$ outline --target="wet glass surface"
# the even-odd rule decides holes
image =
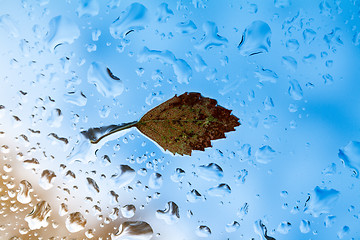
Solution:
[[[360,167],[360,68],[360,0],[305,0],[243,1],[187,0],[165,1],[93,0],[0,0],[0,206],[0,239],[116,239],[127,240],[258,239],[359,239]],[[183,156],[166,151],[155,141],[134,126],[148,111],[169,99],[186,92],[197,92],[206,97],[217,100],[219,105],[232,111],[242,125],[225,134],[226,138],[211,141],[212,147]]]

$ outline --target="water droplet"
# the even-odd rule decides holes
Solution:
[[[277,233],[278,232],[282,234],[288,234],[289,230],[290,232],[291,227],[291,223],[289,222],[284,221],[280,223],[277,229]]]
[[[211,163],[207,165],[201,165],[197,168],[199,169],[197,173],[200,177],[208,181],[219,181],[223,176],[223,172],[222,168],[218,165],[214,163]]]
[[[31,230],[39,229],[43,227],[47,227],[48,225],[48,221],[47,221],[49,217],[51,212],[51,208],[49,204],[45,201],[40,201],[33,209],[27,216],[26,214],[25,221],[29,222],[28,223],[28,225]]]
[[[333,83],[334,79],[333,79],[332,75],[328,74],[326,74],[321,77],[324,79],[324,83],[326,84],[330,84]]]
[[[350,227],[346,226],[345,226],[337,233],[337,237],[340,239],[342,239],[347,235],[348,235],[350,231]]]
[[[201,42],[199,44],[195,45],[195,48],[201,50],[208,50],[214,47],[221,46],[226,46],[228,42],[229,41],[225,38],[219,35],[218,34],[218,29],[215,23],[207,21],[203,25],[203,29],[205,33],[203,38]]]
[[[149,180],[149,187],[153,189],[157,189],[161,188],[161,187],[163,183],[163,178],[161,174],[157,173],[154,173],[150,175]]]
[[[240,228],[240,224],[236,221],[233,221],[233,222],[226,225],[225,228],[226,232],[231,233],[236,231]]]
[[[291,5],[291,1],[289,0],[274,0],[274,4],[276,8],[285,8],[290,6]]]
[[[126,205],[122,207],[121,210],[122,216],[125,218],[131,218],[135,215],[136,209],[137,208],[133,205]]]
[[[53,171],[49,170],[44,170],[41,175],[41,177],[39,181],[39,184],[43,189],[48,190],[52,188],[55,180],[56,175]]]
[[[322,0],[319,5],[320,13],[326,16],[331,16],[331,14],[332,10],[330,5],[329,4],[326,0]]]
[[[141,63],[155,59],[160,61],[166,64],[170,64],[171,65],[179,83],[184,83],[188,84],[192,75],[192,70],[190,66],[185,60],[176,58],[174,54],[170,51],[163,51],[151,50],[146,47],[144,47],[142,51],[139,53],[138,60]]]
[[[25,160],[23,161],[23,165],[25,169],[35,169],[39,167],[39,161],[37,159],[33,158],[31,159]]]
[[[173,182],[180,182],[183,178],[185,176],[185,172],[184,170],[180,168],[176,168],[174,172],[170,177]]]
[[[359,179],[360,163],[360,142],[356,141],[350,141],[346,146],[340,149],[339,150],[338,156],[343,162],[345,166],[349,168],[354,172],[354,176]]]
[[[327,228],[332,227],[335,222],[336,218],[336,216],[330,215],[328,216],[326,216],[324,223],[325,227]]]
[[[95,180],[94,180],[91,178],[87,177],[86,180],[87,178],[87,185],[90,192],[95,193],[99,193],[100,191],[99,187]]]
[[[330,212],[330,208],[335,202],[339,197],[340,193],[340,192],[334,189],[321,188],[318,186],[316,186],[313,192],[308,199],[305,207],[304,212],[312,215],[315,217],[319,217],[321,214]]]
[[[306,220],[301,220],[300,225],[300,229],[301,233],[307,234],[306,233],[310,232],[311,228],[310,227],[310,221]]]
[[[13,19],[11,18],[9,14],[5,14],[0,16],[0,28],[1,28],[7,33],[16,38],[19,37],[19,31],[15,24],[14,23]]]
[[[288,90],[289,95],[295,100],[301,100],[303,97],[303,92],[301,87],[297,80],[296,81],[295,79],[290,81],[289,80],[290,86]]]
[[[266,53],[268,52],[271,45],[271,30],[268,24],[262,21],[254,21],[245,29],[238,47],[239,50],[241,55],[245,56],[249,56],[261,53]]]
[[[59,209],[59,215],[62,216],[66,215],[68,212],[68,207],[65,203],[61,203]]]
[[[167,22],[168,19],[173,15],[174,15],[173,11],[170,9],[167,3],[161,3],[158,7],[157,11],[158,21],[159,22],[163,23]]]
[[[290,70],[295,71],[297,68],[297,62],[293,57],[289,56],[283,56],[282,59],[282,64],[287,68]]]
[[[231,189],[230,186],[224,183],[222,183],[218,185],[218,186],[210,188],[207,192],[210,196],[221,197],[225,197],[231,193]]]
[[[299,42],[295,39],[291,39],[287,41],[286,44],[286,48],[291,52],[297,51],[299,48]]]
[[[68,217],[66,219],[65,224],[68,231],[72,233],[77,232],[78,232],[84,229],[87,222],[87,221],[80,212],[72,212],[74,213],[70,213]]]
[[[263,164],[267,164],[271,162],[275,157],[276,155],[276,151],[271,148],[270,146],[266,145],[262,147],[261,147],[256,151],[255,155],[256,161]]]
[[[264,101],[263,103],[264,107],[264,109],[268,111],[269,110],[271,110],[274,106],[274,105],[273,101],[271,97],[267,96]]]
[[[316,56],[314,54],[310,54],[308,55],[303,57],[302,61],[305,63],[312,63],[316,60]]]
[[[128,221],[123,223],[119,226],[119,227],[118,231],[114,234],[111,235],[111,239],[114,240],[149,240],[151,239],[153,235],[153,231],[151,227],[148,223],[141,221]]]
[[[190,20],[187,21],[178,23],[177,22],[176,27],[177,31],[183,34],[190,34],[188,35],[195,33],[197,29],[197,28],[194,22]]]
[[[315,40],[316,36],[316,32],[314,30],[310,29],[306,29],[303,31],[303,35],[304,41],[306,44],[310,44],[311,42]]]
[[[73,104],[79,106],[85,106],[87,102],[87,98],[86,97],[82,92],[78,91],[74,92],[68,92],[68,93],[64,95],[64,100],[65,102]]]
[[[109,216],[112,220],[116,220],[119,216],[119,209],[117,208],[113,208],[111,214],[110,212]]]
[[[134,3],[129,6],[126,9],[123,15],[117,18],[110,26],[110,33],[112,37],[116,39],[120,39],[125,38],[126,35],[134,31],[136,31],[143,30],[148,22],[147,12],[148,12],[147,8],[143,5],[139,3]]]
[[[53,110],[52,109],[51,114],[47,120],[48,123],[50,127],[56,127],[56,128],[60,127],[63,119],[63,117],[62,113],[60,109],[57,108]]]
[[[156,213],[156,217],[163,220],[168,224],[173,224],[177,222],[180,218],[179,212],[179,208],[177,204],[171,201],[167,203],[165,210],[157,210]]]
[[[240,161],[245,161],[249,160],[249,159],[251,156],[251,146],[248,144],[243,144],[240,149],[239,149],[237,153],[239,154]]]
[[[117,172],[111,176],[111,179],[113,179],[118,187],[122,187],[127,185],[131,183],[134,178],[135,178],[136,174],[135,170],[130,167],[127,165],[119,165],[117,168]]]
[[[244,184],[246,180],[246,176],[248,175],[248,171],[246,169],[242,169],[242,170],[237,172],[236,181],[236,183],[239,183]]]
[[[201,72],[205,71],[208,66],[207,65],[203,59],[199,54],[196,54],[194,61],[195,61],[195,69],[197,72]]]
[[[197,202],[201,200],[204,200],[204,198],[196,189],[192,189],[191,191],[186,194],[187,200],[192,203],[193,203]]]
[[[196,230],[196,235],[199,237],[206,238],[204,237],[209,237],[211,235],[211,231],[210,228],[204,225],[199,226]]]
[[[263,224],[261,220],[258,220],[254,222],[254,230],[256,234],[258,234],[261,240],[275,240],[275,238],[273,238],[267,235],[268,231],[267,232],[267,227]]]
[[[264,118],[263,124],[264,128],[270,128],[276,124],[278,123],[278,118],[274,115],[269,115],[268,117]]]
[[[20,186],[20,190],[17,195],[17,199],[20,203],[25,204],[30,203],[32,199],[31,198],[30,193],[33,191],[32,186],[27,180],[22,180],[19,185]]]
[[[93,62],[90,66],[87,75],[88,81],[90,84],[94,84],[98,92],[105,97],[114,97],[114,98],[122,94],[124,87],[123,82],[117,77],[113,75],[109,68],[104,65],[103,63],[99,62]]]
[[[65,44],[72,44],[80,35],[80,31],[78,26],[70,19],[66,17],[62,16],[58,16],[53,18],[52,18],[49,23],[49,31],[46,36],[45,40],[52,51],[57,47],[60,45]]]
[[[261,83],[265,82],[276,83],[278,78],[278,76],[275,72],[271,71],[273,70],[267,69],[262,68],[256,71],[255,72],[255,76]]]
[[[99,2],[98,4],[97,0],[80,0],[79,6],[78,7],[76,11],[79,17],[86,16],[94,16],[98,15],[99,11]]]

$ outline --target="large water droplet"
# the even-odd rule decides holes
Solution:
[[[267,235],[268,231],[267,232],[267,227],[263,224],[261,220],[258,220],[254,222],[254,230],[256,234],[258,234],[261,240],[275,240],[275,238],[273,238]]]
[[[226,225],[225,228],[226,232],[230,233],[233,232],[237,231],[240,227],[240,225],[237,221],[233,221],[233,222]]]
[[[27,180],[22,180],[19,185],[20,187],[20,191],[18,192],[17,199],[20,203],[26,204],[31,202],[31,198],[30,193],[33,191],[32,186]]]
[[[39,181],[39,185],[44,189],[47,190],[53,187],[53,183],[55,179],[56,175],[53,171],[49,170],[44,170],[41,175],[41,177]]]
[[[95,193],[99,193],[100,191],[99,187],[95,180],[94,180],[91,178],[87,177],[86,180],[87,178],[87,182],[88,190],[89,188],[90,192]]]
[[[291,229],[291,223],[289,222],[284,221],[280,223],[277,229],[277,233],[278,232],[282,234],[288,234],[288,233]]]
[[[268,52],[271,45],[271,30],[268,24],[262,21],[254,21],[245,29],[238,47],[239,50],[241,55],[245,56],[249,56],[261,53],[266,53]]]
[[[226,45],[228,42],[229,41],[225,38],[219,35],[218,34],[218,29],[215,23],[213,22],[208,22],[210,21],[203,23],[203,29],[205,33],[203,38],[201,42],[197,45],[195,47],[196,49],[207,50],[217,46],[226,46]]]
[[[80,212],[72,212],[74,213],[70,213],[68,217],[66,219],[65,224],[68,231],[72,233],[77,232],[78,232],[84,229],[87,222],[87,221]]]
[[[231,193],[231,189],[230,186],[224,183],[223,183],[211,188],[207,191],[210,196],[221,197],[225,197]]]
[[[264,82],[276,83],[278,78],[278,75],[273,71],[269,69],[266,69],[262,68],[256,71],[255,72],[255,77],[258,78],[259,82],[263,83]]]
[[[163,183],[163,178],[161,174],[157,173],[154,173],[150,175],[149,180],[149,187],[153,189],[157,189],[161,188],[161,187]]]
[[[121,212],[123,217],[126,218],[131,218],[135,215],[136,209],[136,207],[135,206],[130,204],[131,205],[126,205],[121,208]]]
[[[197,172],[200,177],[208,181],[219,181],[223,176],[223,172],[222,168],[218,165],[214,163],[211,163],[207,165],[202,165],[198,167],[199,171]]]
[[[52,50],[53,50],[58,46],[65,43],[70,44],[74,42],[80,35],[80,31],[77,25],[70,19],[66,17],[62,16],[58,16],[53,18],[52,18],[49,23],[49,31],[46,36],[45,40],[50,48]]]
[[[276,8],[282,8],[289,7],[291,4],[291,0],[274,0],[274,4]]]
[[[167,203],[165,210],[157,210],[156,213],[156,217],[163,220],[168,224],[173,224],[177,222],[180,218],[179,212],[179,208],[177,204],[171,201]]]
[[[0,16],[0,28],[4,29],[6,33],[8,33],[12,36],[16,38],[19,37],[19,31],[14,22],[10,16],[9,14],[5,14]]]
[[[360,142],[356,141],[350,141],[347,145],[339,150],[338,157],[342,160],[346,167],[350,168],[354,173],[355,178],[359,178],[360,164]]]
[[[267,164],[272,161],[275,157],[276,155],[276,151],[271,148],[270,146],[266,145],[262,147],[261,147],[256,151],[255,155],[256,161],[263,164]]]
[[[96,1],[98,0],[80,0],[79,7],[78,5],[77,11],[76,11],[79,17],[86,16],[94,16],[98,15],[99,11],[99,3]]]
[[[116,186],[121,187],[125,186],[131,183],[134,178],[135,178],[136,174],[135,170],[130,167],[131,166],[125,165],[119,165],[115,174],[114,173],[111,177],[114,181]]]
[[[38,203],[37,204],[31,212],[25,217],[25,221],[29,222],[28,223],[29,228],[32,230],[39,229],[43,227],[47,227],[48,225],[48,221],[47,221],[49,217],[51,212],[51,208],[49,204],[45,201],[42,201]]]
[[[338,198],[339,198],[340,192],[334,189],[331,189],[321,188],[319,186],[315,187],[314,191],[310,196],[307,202],[305,207],[304,212],[313,215],[314,217],[318,217],[322,214],[325,213],[329,213],[331,207]]]
[[[176,168],[174,172],[170,177],[172,181],[176,182],[180,182],[183,178],[185,176],[185,172],[184,170],[180,168]]]
[[[310,230],[310,221],[306,220],[301,220],[300,225],[299,229],[300,228],[301,233],[306,233],[310,232],[311,228]]]
[[[148,12],[147,8],[143,5],[139,3],[134,3],[127,7],[127,8],[124,14],[118,18],[111,24],[110,29],[110,33],[114,38],[119,39],[123,38],[128,34],[133,31],[137,31],[142,30],[144,29],[148,21],[147,18]]]
[[[65,102],[73,104],[79,106],[85,106],[87,102],[87,98],[86,97],[82,92],[78,91],[74,92],[68,92],[68,93],[64,95],[64,100]]]
[[[106,67],[103,63],[97,62],[93,62],[90,66],[87,74],[88,82],[95,85],[98,92],[104,96],[105,97],[116,97],[122,94],[124,87],[123,82],[117,77],[113,75],[109,68]]]
[[[174,54],[170,51],[166,50],[167,51],[163,51],[151,50],[146,47],[144,47],[142,51],[139,53],[138,60],[141,63],[148,61],[152,59],[156,59],[166,64],[170,64],[173,68],[174,73],[177,77],[177,81],[180,83],[184,83],[188,84],[192,75],[192,70],[190,66],[185,60],[176,58]]]
[[[209,227],[204,225],[199,226],[196,230],[196,235],[199,237],[206,238],[204,237],[209,237],[211,235],[211,231]]]
[[[297,80],[296,81],[295,79],[290,81],[289,80],[290,86],[288,90],[289,95],[295,100],[301,100],[303,97],[303,92],[301,87]]]
[[[119,227],[117,233],[111,235],[111,239],[114,240],[149,240],[151,239],[153,235],[153,231],[151,227],[148,223],[141,221],[129,221],[122,223]]]
[[[190,20],[187,21],[178,23],[177,25],[176,23],[176,27],[177,31],[183,34],[192,34],[196,32],[197,28],[194,22]]]
[[[173,11],[170,9],[167,3],[161,3],[158,7],[157,11],[158,21],[159,22],[163,23],[167,22],[167,21],[170,17],[170,16],[174,15]]]

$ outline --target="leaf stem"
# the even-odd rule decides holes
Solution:
[[[125,130],[130,128],[135,127],[138,122],[139,121],[133,121],[135,122],[126,123],[116,126],[108,132],[98,138],[99,139],[94,140],[90,140],[90,141],[92,144],[96,144],[98,143],[104,138],[117,132]]]

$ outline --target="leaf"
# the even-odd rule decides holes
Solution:
[[[167,101],[152,109],[143,116],[138,122],[134,122],[117,126],[113,125],[106,127],[90,129],[82,133],[93,143],[97,143],[105,137],[116,132],[133,127],[137,127],[139,131],[160,145],[164,150],[168,150],[174,154],[177,153],[181,155],[191,155],[192,150],[199,150],[204,151],[204,149],[211,146],[211,140],[225,138],[225,132],[235,131],[235,127],[240,125],[238,118],[230,113],[232,111],[218,105],[216,100],[204,97],[199,93],[191,92],[193,93],[185,93],[179,96],[175,96]],[[98,138],[99,133],[104,133]]]

